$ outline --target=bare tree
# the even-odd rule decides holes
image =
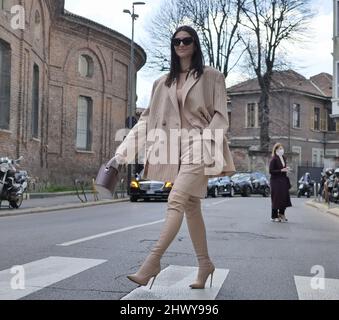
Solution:
[[[147,27],[147,31],[149,35],[149,39],[144,45],[150,57],[147,64],[148,68],[157,70],[158,71],[164,71],[169,70],[170,56],[170,39],[177,28],[185,22],[185,15],[182,11],[181,7],[177,5],[178,0],[167,0],[162,3],[158,11],[151,19]]]
[[[241,21],[241,25],[245,28],[240,36],[246,49],[249,62],[257,77],[261,92],[259,103],[260,139],[260,146],[263,151],[268,151],[270,141],[269,134],[269,124],[270,126],[269,111],[270,97],[273,71],[279,66],[279,50],[286,41],[300,41],[307,29],[307,24],[311,19],[313,15],[310,9],[310,0],[247,0],[243,3],[242,10],[244,17]]]
[[[236,51],[241,39],[238,30],[240,19],[240,14],[245,0],[172,0],[163,2],[162,6],[151,22],[149,32],[151,41],[149,50],[151,57],[149,64],[151,68],[155,67],[162,70],[168,68],[170,54],[169,49],[169,40],[178,26],[184,24],[190,25],[196,29],[200,36],[204,53],[209,65],[213,66],[223,73],[227,77],[230,71],[236,66],[244,51]]]

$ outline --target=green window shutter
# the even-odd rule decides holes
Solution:
[[[0,40],[0,116],[0,128],[5,129],[9,129],[10,117],[10,100],[11,78],[11,52],[10,45]]]

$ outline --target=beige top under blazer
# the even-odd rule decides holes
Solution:
[[[213,170],[213,174],[208,174],[209,177],[213,177],[231,175],[236,171],[228,144],[226,134],[229,127],[225,81],[224,75],[217,70],[211,67],[205,67],[203,75],[197,79],[192,71],[182,89],[182,100],[183,114],[189,123],[195,128],[200,130],[202,136],[205,129],[210,129],[212,135],[209,139],[214,148],[218,148],[222,156],[214,160],[222,163],[215,164],[205,166],[219,168],[217,171]],[[176,144],[177,150],[170,149],[169,144],[167,152],[168,162],[152,164],[149,160],[151,156],[159,152],[158,144],[148,140],[145,134],[138,136],[138,132],[148,132],[153,129],[162,129],[170,138],[170,129],[181,129],[181,120],[177,95],[177,85],[175,81],[170,88],[165,85],[167,74],[154,81],[149,107],[142,114],[138,122],[117,149],[116,153],[125,158],[126,163],[133,162],[137,153],[142,150],[135,148],[135,152],[127,152],[131,144],[143,147],[145,153],[144,164],[144,174],[143,178],[162,181],[174,181],[179,171],[180,165],[180,143]],[[221,144],[215,143],[215,137],[214,133],[216,129],[222,132],[222,140]],[[135,144],[135,137],[140,142]]]

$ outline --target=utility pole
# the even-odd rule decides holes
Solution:
[[[140,16],[135,13],[135,5],[145,5],[145,2],[132,2],[132,11],[125,9],[122,12],[127,13],[131,16],[132,22],[132,33],[131,40],[130,57],[130,61],[128,81],[128,112],[126,124],[127,128],[130,129],[134,126],[133,119],[135,119],[136,114],[136,110],[135,77],[135,70],[134,66],[135,64],[134,59],[135,61],[134,44],[134,26],[135,20]],[[130,163],[128,166],[127,188],[129,189],[131,181],[132,170],[132,166]]]

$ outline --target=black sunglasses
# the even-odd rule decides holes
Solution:
[[[172,44],[175,46],[179,46],[182,41],[183,45],[187,46],[193,43],[193,41],[194,41],[192,37],[186,37],[181,39],[179,38],[173,38],[172,40]]]

